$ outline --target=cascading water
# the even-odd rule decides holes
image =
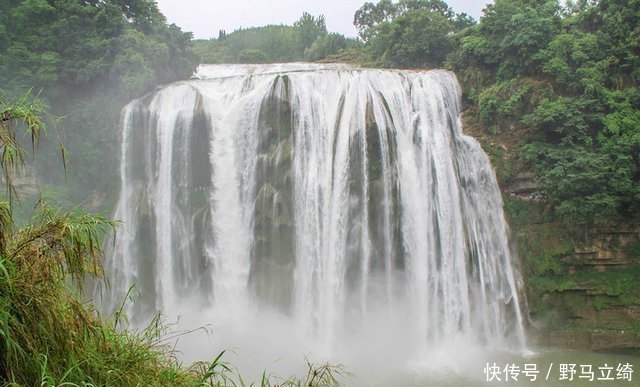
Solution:
[[[258,332],[270,316],[279,316],[273,326],[287,326],[280,334],[266,328],[264,334],[277,336],[271,346],[297,341],[306,355],[311,351],[326,357],[348,353],[347,346],[388,351],[390,342],[398,343],[398,353],[424,354],[455,340],[496,348],[517,349],[524,347],[523,318],[520,311],[518,276],[513,267],[499,189],[490,164],[477,142],[461,133],[458,83],[452,73],[361,69],[343,65],[288,64],[284,65],[202,65],[192,80],[172,84],[128,105],[124,110],[121,167],[121,191],[115,216],[124,222],[107,266],[112,286],[106,302],[117,306],[133,283],[141,295],[136,303],[126,305],[130,316],[141,319],[159,310],[199,322],[227,320],[227,328],[251,320],[250,332]],[[220,327],[219,336],[230,336]]]

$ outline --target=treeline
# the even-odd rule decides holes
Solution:
[[[579,0],[565,4],[556,0],[497,0],[485,8],[477,24],[466,15],[454,13],[443,0],[404,0],[397,2],[383,0],[375,4],[367,3],[355,13],[355,23],[365,44],[363,49],[370,64],[388,67],[445,67],[454,71],[462,82],[468,110],[489,135],[515,138],[518,142],[511,164],[519,163],[536,172],[542,192],[554,215],[569,225],[578,227],[638,221],[640,214],[640,94],[637,87],[640,77],[640,0]],[[507,170],[504,179],[511,178]]]
[[[50,191],[58,201],[77,204],[87,200],[87,190],[102,199],[95,204],[107,208],[109,203],[100,193],[113,193],[118,173],[117,162],[119,153],[118,136],[118,119],[121,108],[132,98],[142,94],[161,84],[190,76],[197,64],[197,58],[191,47],[192,34],[183,32],[176,25],[168,25],[154,0],[5,0],[0,3],[0,95],[14,100],[30,89],[49,105],[53,115],[62,117],[58,132],[66,149],[66,178],[70,184],[65,184],[64,168],[56,168],[50,162],[59,151],[54,141],[47,141],[37,157],[40,182],[59,187],[55,190],[45,189],[45,194]]]
[[[356,51],[361,47],[362,42],[355,38],[348,38],[340,34],[328,32],[324,15],[317,17],[305,12],[292,26],[282,25],[270,25],[236,30],[227,34],[225,30],[220,31],[217,39],[199,40],[194,40],[194,48],[202,63],[268,63],[302,61],[317,61]]]

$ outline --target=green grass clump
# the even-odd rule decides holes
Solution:
[[[113,229],[114,223],[100,216],[90,215],[80,211],[59,213],[42,204],[26,228],[15,230],[12,221],[10,205],[0,202],[0,384],[23,385],[58,385],[63,383],[82,385],[196,385],[202,378],[195,370],[183,370],[170,348],[162,345],[157,323],[143,332],[117,330],[114,324],[109,324],[100,320],[91,305],[82,303],[76,292],[81,289],[85,276],[102,276],[100,238]]]
[[[342,365],[334,365],[327,363],[317,364],[311,363],[307,358],[307,374],[303,379],[293,375],[287,379],[283,379],[275,375],[268,374],[264,371],[259,383],[253,382],[247,385],[239,372],[230,365],[221,359],[226,351],[222,351],[210,364],[203,362],[196,363],[193,368],[198,370],[203,375],[201,383],[203,385],[219,387],[252,387],[256,386],[265,387],[338,387],[342,385],[341,380],[346,377],[352,376]]]

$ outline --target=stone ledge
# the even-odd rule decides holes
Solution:
[[[558,330],[545,333],[533,334],[531,338],[533,344],[542,346],[557,347],[595,351],[612,351],[627,350],[631,349],[635,350],[640,349],[640,334],[635,332],[622,330],[602,330],[598,329],[593,331],[581,330]]]

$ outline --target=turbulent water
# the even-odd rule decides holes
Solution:
[[[131,318],[142,320],[159,310],[187,321],[213,324],[212,341],[255,351],[254,344],[266,352],[289,346],[299,348],[292,352],[347,359],[383,351],[417,357],[459,344],[519,351],[524,345],[519,279],[514,267],[499,189],[488,159],[475,140],[462,134],[460,120],[460,90],[454,75],[445,71],[408,71],[361,69],[342,65],[289,64],[285,65],[205,65],[188,81],[174,83],[128,105],[123,112],[121,191],[115,216],[124,223],[106,267],[112,283],[105,302],[113,306],[121,304],[126,289],[136,284],[137,302],[125,305]]]

